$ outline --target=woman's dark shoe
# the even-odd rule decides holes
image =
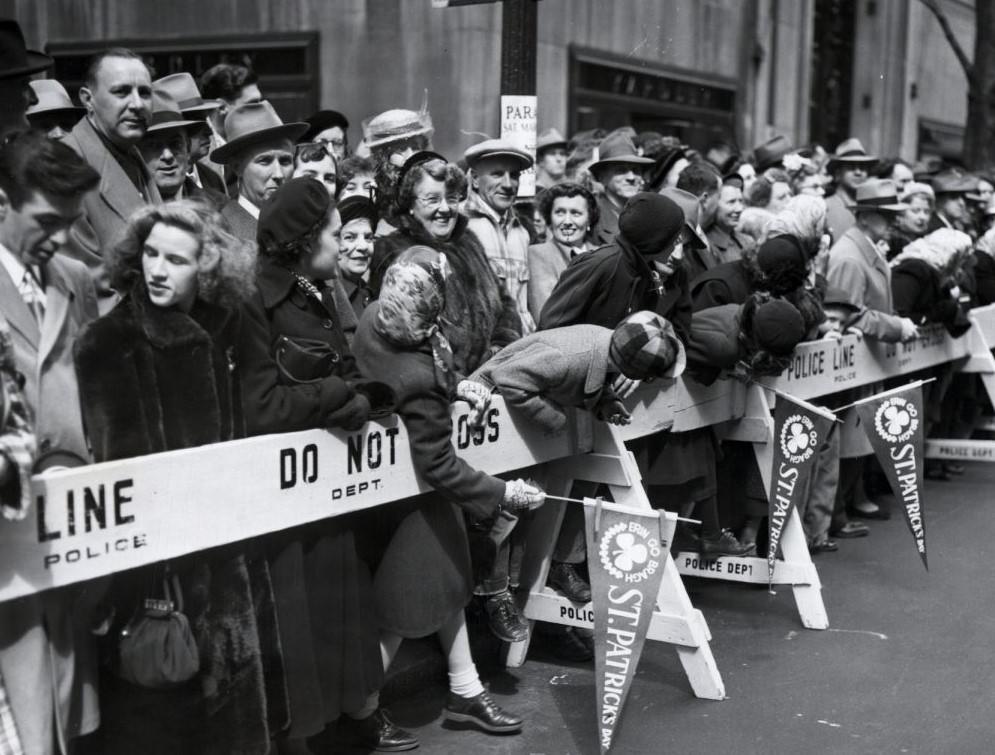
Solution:
[[[562,562],[553,562],[548,577],[548,584],[561,593],[571,601],[577,603],[585,604],[591,601],[591,587],[578,573],[574,564]]]
[[[411,750],[419,747],[419,741],[410,733],[395,725],[388,717],[383,709],[379,708],[365,719],[354,719],[344,716],[340,720],[340,727],[344,725],[348,732],[357,743],[364,747],[380,752],[398,752]]]
[[[485,731],[493,733],[519,733],[523,727],[523,722],[522,718],[509,713],[496,704],[487,692],[483,692],[475,697],[465,698],[450,692],[447,698],[445,713],[445,720],[462,723],[469,723]]]
[[[724,528],[718,536],[702,537],[699,552],[701,557],[707,560],[713,560],[723,556],[730,556],[743,557],[756,555],[756,543],[741,543],[730,530]]]
[[[830,532],[830,536],[840,539],[850,539],[868,536],[870,532],[869,528],[861,522],[852,520],[847,522],[844,526],[836,530]]]
[[[925,479],[937,481],[948,481],[952,478],[944,464],[934,460],[928,460],[924,469],[924,475]]]
[[[529,636],[529,626],[521,614],[510,592],[506,590],[486,599],[485,608],[488,618],[488,626],[494,635],[505,642],[519,642],[527,640]]]

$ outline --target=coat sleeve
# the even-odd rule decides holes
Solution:
[[[521,353],[520,358],[500,364],[491,372],[490,377],[509,407],[550,432],[560,431],[566,426],[567,418],[563,407],[545,395],[550,388],[561,383],[570,366],[562,355],[539,347],[529,348]]]
[[[904,265],[900,265],[892,269],[891,281],[893,304],[896,312],[900,315],[919,320],[917,316],[922,314],[919,302],[924,282],[920,278],[915,272]]]
[[[733,303],[730,288],[726,281],[715,277],[711,277],[700,281],[694,288],[691,296],[692,300],[692,310],[696,312],[712,307]]]
[[[560,276],[540,314],[539,329],[544,330],[587,322],[587,313],[592,297],[592,292],[597,292],[602,284],[597,258],[591,252],[579,255],[572,260]]]
[[[857,261],[850,257],[844,255],[834,260],[831,256],[827,279],[829,284],[846,292],[850,301],[863,312],[850,324],[868,336],[886,342],[896,342],[901,340],[902,327],[900,316],[866,308],[864,302],[866,283],[865,272]]]
[[[252,435],[294,431],[322,427],[328,415],[346,403],[355,394],[351,386],[339,376],[330,376],[317,383],[287,385],[282,382],[278,368],[272,356],[270,328],[261,298],[258,294],[243,306],[241,332],[238,346],[239,362],[242,366],[241,380],[243,405],[248,433]]]
[[[473,468],[458,456],[452,444],[451,406],[442,389],[424,387],[406,393],[397,409],[407,429],[414,466],[419,476],[448,500],[460,506],[474,519],[485,519],[494,515],[504,496],[505,482]]]

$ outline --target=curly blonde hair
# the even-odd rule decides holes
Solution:
[[[199,241],[198,258],[198,287],[197,298],[208,303],[229,307],[234,307],[249,299],[255,291],[257,251],[255,244],[238,238],[230,233],[222,216],[211,207],[197,200],[185,199],[144,207],[130,217],[122,234],[111,248],[106,258],[106,268],[112,287],[124,293],[139,283],[143,285],[142,256],[145,243],[154,226],[161,223],[186,231]]]

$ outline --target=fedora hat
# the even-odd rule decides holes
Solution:
[[[168,130],[202,125],[205,121],[184,119],[177,102],[169,92],[153,86],[152,99],[152,112],[148,122],[147,133],[153,133]]]
[[[598,151],[599,159],[587,168],[592,174],[602,168],[612,165],[627,165],[648,166],[654,164],[654,160],[639,156],[636,152],[635,146],[630,136],[624,132],[615,132],[606,137],[599,146]]]
[[[900,212],[908,209],[909,205],[899,201],[895,184],[889,179],[869,179],[857,187],[856,193],[854,211],[875,211]]]
[[[36,95],[37,102],[26,111],[29,122],[33,122],[31,117],[44,115],[53,116],[70,116],[82,117],[85,112],[84,108],[75,106],[63,85],[54,79],[38,79],[29,82]]]
[[[932,178],[931,183],[935,194],[968,194],[977,190],[978,184],[978,178],[953,170],[948,170],[937,174]]]
[[[207,114],[217,109],[221,103],[217,100],[204,100],[192,75],[184,72],[166,76],[153,81],[153,87],[169,94],[176,103],[180,113],[187,117],[205,118]]]
[[[364,121],[363,126],[364,139],[368,148],[373,149],[395,142],[420,136],[430,137],[434,132],[431,116],[425,108],[418,112],[404,109],[394,109],[386,111]]]
[[[869,165],[878,162],[878,158],[868,155],[859,139],[855,138],[848,138],[839,145],[835,153],[831,155],[827,165],[827,170],[832,171],[836,164],[843,162],[848,163],[861,163]]]
[[[21,28],[18,22],[13,19],[0,19],[0,79],[6,79],[38,73],[51,67],[54,62],[52,58],[39,52],[27,49]]]
[[[659,190],[668,174],[680,159],[687,157],[687,148],[683,145],[671,147],[663,146],[655,157],[653,167],[649,170],[646,182],[648,190]]]
[[[292,143],[309,128],[308,123],[298,122],[284,124],[271,104],[267,100],[254,103],[247,103],[233,108],[228,114],[225,120],[225,130],[229,138],[227,143],[213,150],[210,154],[210,160],[220,164],[226,164],[233,157],[249,147],[265,142],[286,139]]]
[[[568,148],[568,141],[556,128],[549,128],[538,136],[536,144],[536,151],[538,155],[544,150],[555,147],[559,147],[565,150]]]
[[[533,166],[534,160],[530,154],[507,141],[500,139],[489,139],[472,146],[463,153],[468,166],[473,167],[482,160],[493,157],[507,157],[517,161],[523,171]]]
[[[697,197],[689,192],[677,188],[669,187],[658,191],[661,195],[670,199],[682,209],[685,219],[685,223],[692,235],[692,241],[700,248],[708,248],[708,240],[699,228],[699,221],[700,205]]]
[[[793,148],[786,136],[778,134],[754,148],[754,163],[758,173],[772,167],[778,167],[785,156],[791,152]]]

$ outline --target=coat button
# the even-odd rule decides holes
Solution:
[[[331,319],[330,319],[325,318],[322,322],[322,327],[329,330],[333,328],[333,323]]]

